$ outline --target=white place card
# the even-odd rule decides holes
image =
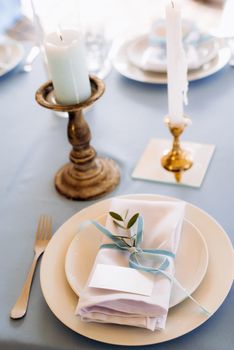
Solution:
[[[106,289],[143,295],[146,296],[151,296],[152,294],[154,283],[154,276],[148,273],[145,273],[132,268],[116,266],[115,265],[97,264],[91,279],[89,283],[89,287]]]

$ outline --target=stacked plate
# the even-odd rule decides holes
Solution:
[[[167,66],[166,53],[165,22],[161,20],[155,22],[149,34],[142,35],[128,41],[123,42],[118,48],[113,63],[114,67],[123,75],[131,79],[143,82],[164,84],[168,83],[166,74]],[[225,66],[230,59],[230,49],[220,46],[219,40],[206,33],[201,32],[191,21],[183,21],[183,41],[188,63],[188,77],[189,81],[197,80],[208,76],[215,73]]]
[[[198,308],[177,288],[173,285],[168,317],[165,331],[157,331],[153,332],[135,327],[82,322],[75,314],[78,298],[88,278],[101,242],[101,234],[90,226],[78,233],[78,228],[81,223],[89,219],[104,221],[112,200],[108,199],[97,203],[82,210],[69,219],[55,234],[49,244],[43,257],[41,268],[41,284],[43,293],[49,307],[61,322],[74,331],[89,338],[112,344],[135,346],[158,343],[172,339],[187,333],[204,323],[209,317]],[[234,259],[232,245],[227,235],[215,220],[199,208],[187,203],[187,206],[183,228],[180,246],[176,259],[176,276],[187,290],[193,294],[194,298],[210,311],[211,315],[217,310],[224,300],[232,285],[234,270]],[[173,200],[178,199],[154,195],[130,195],[125,197],[134,199],[154,201]]]
[[[11,71],[13,69],[22,61],[24,54],[24,49],[22,45],[18,42],[5,36],[1,36],[0,39],[0,77]]]

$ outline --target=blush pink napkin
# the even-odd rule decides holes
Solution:
[[[164,330],[168,311],[171,289],[171,283],[169,279],[161,274],[155,275],[153,291],[151,296],[146,296],[89,287],[89,281],[97,263],[129,267],[128,266],[129,251],[125,252],[113,249],[100,249],[96,257],[95,263],[85,288],[81,294],[79,300],[76,310],[76,315],[79,315],[83,321],[89,322],[110,323],[146,328],[153,331],[157,329]],[[176,253],[180,238],[180,234],[184,217],[185,203],[177,201],[148,201],[124,199],[114,199],[111,204],[110,210],[123,215],[129,209],[129,217],[138,212],[144,217],[144,226],[143,241],[141,247],[147,249],[163,249]],[[112,223],[112,219],[108,214],[106,226],[113,234],[117,234],[117,227]],[[174,263],[171,259],[171,263],[167,272],[174,275]],[[114,243],[103,235],[103,243]]]

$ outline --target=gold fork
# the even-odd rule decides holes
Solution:
[[[22,318],[26,314],[31,286],[36,265],[39,258],[45,250],[46,247],[52,235],[52,220],[50,216],[42,215],[39,220],[38,225],[34,246],[34,256],[33,261],[22,289],[21,293],[11,311],[10,317],[14,319]]]

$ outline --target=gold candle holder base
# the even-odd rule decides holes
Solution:
[[[161,165],[167,170],[174,173],[176,181],[179,182],[181,181],[181,177],[183,172],[191,168],[193,164],[192,155],[187,151],[182,149],[180,143],[180,137],[188,123],[189,120],[186,117],[184,120],[184,124],[179,125],[173,124],[170,122],[169,118],[165,118],[165,123],[167,124],[170,131],[174,138],[172,148],[168,153],[161,158]]]
[[[84,118],[82,110],[87,107],[93,104],[96,100],[100,98],[104,92],[105,88],[103,81],[91,75],[90,80],[92,91],[90,98],[83,102],[73,105],[61,105],[53,101],[48,97],[54,90],[52,82],[48,81],[40,87],[36,93],[36,101],[43,107],[57,111],[68,112],[69,119],[67,132],[69,141],[73,147],[70,153],[70,162],[62,167],[55,176],[55,186],[59,193],[70,199],[77,200],[86,200],[98,197],[114,190],[120,180],[120,173],[118,168],[113,160],[104,158],[96,157],[96,152],[94,148],[90,146],[91,134],[89,127]]]

